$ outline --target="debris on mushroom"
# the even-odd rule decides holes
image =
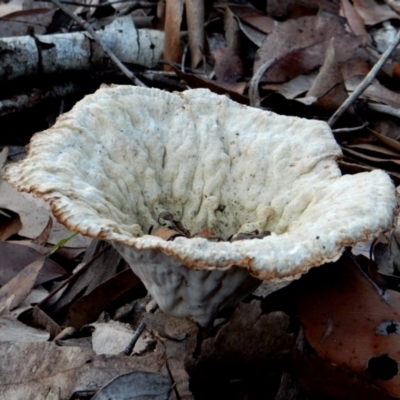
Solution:
[[[395,189],[388,175],[380,170],[342,177],[336,161],[343,155],[327,124],[319,121],[283,116],[241,105],[203,89],[174,93],[153,89],[125,86],[100,88],[95,94],[87,96],[69,112],[61,116],[51,129],[37,134],[32,138],[27,158],[7,169],[4,177],[21,191],[30,192],[49,201],[55,217],[71,230],[111,242],[128,262],[164,311],[176,316],[191,317],[206,326],[221,308],[236,303],[265,279],[277,281],[297,279],[311,268],[338,259],[346,246],[369,240],[375,235],[392,227],[396,201]],[[178,234],[159,234],[161,226]]]

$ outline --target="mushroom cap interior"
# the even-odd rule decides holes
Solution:
[[[190,90],[180,93],[171,93],[160,90],[127,86],[103,87],[82,100],[69,112],[61,116],[52,128],[34,135],[26,159],[6,169],[5,178],[20,190],[30,192],[49,201],[56,217],[71,230],[93,237],[124,243],[137,249],[154,249],[174,257],[190,268],[226,268],[237,265],[248,269],[251,274],[262,279],[294,279],[314,266],[338,259],[345,246],[371,239],[373,235],[391,227],[396,203],[395,189],[388,175],[381,171],[342,176],[336,161],[342,154],[327,124],[323,122],[283,116],[242,105],[203,89]],[[225,239],[238,232],[271,231],[271,235],[262,239],[214,242],[204,239],[179,237],[170,242],[148,234],[149,228],[158,226],[158,217],[161,211],[168,211],[192,233],[208,230]]]

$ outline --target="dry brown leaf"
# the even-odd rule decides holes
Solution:
[[[367,45],[371,43],[371,39],[368,33],[365,28],[364,22],[363,20],[349,0],[341,0],[341,13],[347,20],[347,22],[352,32],[356,35],[362,36],[362,44]]]
[[[373,385],[369,384],[355,375],[350,373],[345,369],[341,368],[322,358],[312,354],[303,354],[296,350],[295,353],[295,366],[296,376],[300,384],[303,389],[311,399],[348,400],[362,399],[365,400],[391,400],[392,398],[383,391]]]
[[[343,81],[343,77],[336,59],[335,44],[334,46],[335,38],[332,38],[330,41],[326,51],[324,62],[317,76],[308,92],[307,92],[306,97],[312,96],[318,99],[313,105],[322,109],[332,111],[336,110],[345,101],[348,96]],[[352,111],[351,106],[347,111]]]
[[[372,134],[379,140],[383,143],[387,145],[389,147],[400,152],[400,142],[389,137],[381,134],[371,129],[368,129],[368,131]]]
[[[354,76],[359,76],[366,75],[370,72],[370,67],[368,61],[364,58],[362,58],[354,57],[341,64],[341,71],[344,79],[346,79],[350,78]]]
[[[239,55],[241,51],[241,46],[240,31],[239,24],[232,10],[228,7],[226,7],[224,15],[224,31],[227,47],[233,51],[234,53]]]
[[[266,90],[273,90],[279,93],[287,99],[291,100],[304,93],[304,94],[309,90],[317,75],[317,72],[312,72],[306,75],[300,75],[293,79],[285,83],[277,84],[273,83],[265,84],[261,87]]]
[[[156,365],[149,365],[148,361],[139,357],[113,356],[97,356],[91,349],[73,346],[60,347],[51,342],[33,343],[0,343],[0,357],[3,361],[0,365],[0,399],[35,399],[42,398],[56,400],[68,399],[77,391],[97,390],[110,380],[118,376],[136,370],[153,372]]]
[[[250,304],[240,303],[234,312],[228,323],[221,328],[215,338],[206,339],[202,344],[201,351],[196,367],[203,373],[207,371],[212,374],[224,373],[234,370],[238,374],[243,374],[253,366],[257,365],[266,367],[278,364],[290,353],[294,340],[293,334],[287,332],[290,320],[286,314],[279,311],[263,315],[259,301],[253,300]]]
[[[146,330],[150,331],[158,340],[162,342],[165,350],[164,361],[160,372],[169,375],[175,387],[173,394],[172,399],[183,399],[187,400],[194,398],[189,389],[189,376],[185,369],[186,359],[191,359],[197,344],[197,337],[199,329],[197,325],[187,319],[170,317],[158,310],[155,314],[144,314],[143,321],[146,325]]]
[[[186,16],[188,27],[189,43],[191,66],[191,68],[196,68],[203,58],[204,46],[204,18],[205,14],[204,3],[203,1],[199,1],[185,0]]]
[[[378,145],[365,143],[360,143],[362,144],[346,145],[348,148],[357,150],[358,149],[362,151],[366,151],[375,155],[377,155],[383,158],[394,157],[400,157],[400,148],[398,152],[389,149],[389,148]]]
[[[34,325],[42,328],[49,332],[51,338],[56,337],[62,330],[60,326],[41,309],[37,306],[32,307],[32,313],[26,313],[24,318],[21,316],[22,321],[28,321],[27,314],[29,314],[29,321]]]
[[[49,333],[45,331],[35,328],[28,326],[21,322],[11,315],[0,315],[0,342],[43,342],[47,341],[50,337]]]
[[[215,75],[217,82],[227,85],[234,91],[238,92],[239,94],[243,94],[246,85],[244,81],[239,83],[237,81],[243,77],[244,73],[244,69],[243,64],[241,60],[231,49],[225,48],[220,48],[213,51],[212,53],[215,59],[215,64],[214,69]]]
[[[19,235],[32,239],[38,237],[48,223],[49,216],[53,218],[53,227],[48,242],[54,244],[71,235],[71,232],[62,225],[58,223],[52,215],[49,205],[43,200],[28,194],[19,192],[6,182],[0,179],[0,208],[8,209],[18,214],[22,223],[22,228],[19,232]],[[69,247],[86,247],[89,241],[80,234],[67,243]]]
[[[135,297],[139,297],[145,293],[143,285],[130,268],[119,273],[100,284],[89,293],[81,297],[73,304],[69,310],[66,325],[76,327],[78,328],[93,321],[104,309],[125,295],[135,292],[137,296],[130,296],[130,301]]]
[[[400,312],[387,303],[377,288],[358,268],[349,256],[344,256],[335,265],[310,273],[304,281],[308,283],[298,297],[298,308],[305,335],[309,343],[317,352],[319,356],[344,369],[349,371],[381,388],[394,397],[400,397],[400,378],[398,368],[400,349],[399,339],[400,329]],[[398,298],[400,293],[387,290],[385,296]]]
[[[167,0],[166,3],[165,26],[164,53],[164,59],[168,61],[179,63],[181,62],[182,54],[182,49],[180,37],[180,29],[183,13],[184,4],[184,0]],[[171,67],[169,65],[165,65],[164,70],[170,71]]]
[[[239,19],[237,19],[238,24],[241,31],[246,37],[258,47],[260,47],[267,36],[268,35],[264,33],[255,28],[250,25],[246,24],[243,20]]]
[[[81,296],[89,293],[93,290],[100,284],[115,275],[121,260],[121,257],[117,251],[113,248],[109,248],[108,250],[92,263],[90,267],[73,279],[66,288],[58,300],[52,303],[52,299],[48,302],[42,305],[43,310],[49,314],[52,317],[56,315],[67,308]],[[82,263],[86,263],[92,259],[95,254],[96,254],[107,246],[106,242],[93,241],[86,252]]]
[[[155,236],[157,236],[165,240],[172,240],[175,238],[183,235],[182,233],[168,228],[164,226],[159,226],[153,234]]]
[[[40,258],[42,254],[33,249],[26,246],[8,242],[0,241],[0,285],[4,285],[12,279],[29,264]],[[63,268],[53,261],[49,259],[46,259],[44,265],[37,278],[36,285],[52,280],[67,274],[67,273]]]
[[[259,67],[269,60],[276,59],[280,60],[263,76],[263,81],[274,82],[284,82],[297,76],[308,72],[323,63],[325,53],[331,38],[335,36],[335,51],[338,62],[344,62],[352,56],[355,50],[361,44],[361,38],[353,35],[346,32],[343,19],[335,16],[310,16],[286,21],[275,28],[264,41],[257,53],[254,63],[253,70],[257,71]]]
[[[32,239],[32,243],[38,246],[44,247],[47,243],[50,235],[53,224],[53,221],[51,217],[49,217],[48,223],[38,237],[33,240]]]
[[[389,105],[396,108],[400,108],[400,94],[397,93],[388,89],[381,84],[375,79],[367,88],[360,97],[365,98],[381,103]],[[354,91],[363,79],[363,76],[353,76],[353,77],[346,79],[345,82],[346,89],[350,92]]]
[[[374,163],[383,164],[381,167],[383,169],[385,165],[390,170],[396,170],[400,165],[400,159],[391,159],[374,157],[348,148],[349,147],[343,146],[342,147],[342,148],[345,154],[348,153],[353,156],[358,157],[362,159],[366,162],[370,162]]]
[[[213,92],[219,94],[224,94],[228,95],[233,100],[239,103],[247,105],[249,104],[249,99],[245,96],[238,93],[225,86],[225,85],[209,79],[198,76],[193,74],[185,73],[175,68],[174,69],[175,73],[179,78],[183,80],[192,88],[207,88]]]
[[[6,240],[15,234],[16,234],[21,230],[22,226],[22,224],[18,214],[14,214],[9,218],[2,215],[0,215],[0,240]]]
[[[44,8],[37,8],[35,9],[27,9],[18,11],[5,15],[0,18],[0,37],[21,36],[32,34],[32,29],[35,34],[42,34],[46,33],[48,27],[52,21],[56,9]]]
[[[28,295],[32,289],[34,287],[38,277],[38,275],[43,266],[46,259],[46,256],[42,256],[37,259],[27,266],[21,271],[12,279],[0,288],[0,309],[3,309],[8,300],[12,297],[12,301],[7,304],[9,310],[11,310],[19,305]]]
[[[400,18],[399,14],[394,11],[386,4],[381,3],[374,0],[353,0],[353,5],[358,14],[363,18],[365,25],[372,26],[380,23],[387,20],[392,19],[398,19]]]

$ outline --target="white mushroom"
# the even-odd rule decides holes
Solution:
[[[4,177],[21,191],[31,192],[49,202],[56,217],[71,230],[111,242],[126,259],[164,311],[179,316],[189,316],[206,326],[221,307],[239,300],[257,285],[260,279],[279,280],[294,280],[311,268],[338,259],[346,246],[371,239],[374,235],[391,227],[396,203],[395,189],[388,175],[381,171],[342,176],[336,162],[342,154],[327,124],[323,122],[283,116],[237,104],[225,97],[201,89],[172,94],[161,90],[126,86],[100,88],[95,94],[87,96],[69,112],[61,116],[51,129],[33,136],[26,159],[8,168]],[[258,239],[215,242],[201,237],[177,237],[171,242],[148,233],[151,227],[158,228],[158,216],[166,210],[193,234],[205,229],[225,239],[240,232],[270,231],[271,235]]]

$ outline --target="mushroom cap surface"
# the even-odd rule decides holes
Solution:
[[[311,268],[338,259],[346,246],[371,239],[374,235],[391,227],[397,202],[394,187],[388,175],[380,170],[343,177],[335,161],[343,155],[327,124],[323,122],[279,115],[242,105],[203,89],[190,90],[180,93],[171,93],[160,90],[127,86],[115,86],[100,89],[82,100],[69,112],[59,117],[53,128],[33,135],[26,159],[7,168],[5,178],[21,191],[29,192],[48,201],[56,217],[71,230],[132,248],[135,252],[143,250],[165,254],[190,269],[225,269],[235,266],[246,268],[255,278],[288,281],[297,278]],[[271,231],[271,235],[261,239],[214,242],[202,237],[192,238],[178,237],[171,241],[147,234],[150,228],[159,226],[158,215],[167,210],[192,233],[208,230],[225,239],[238,232]]]

